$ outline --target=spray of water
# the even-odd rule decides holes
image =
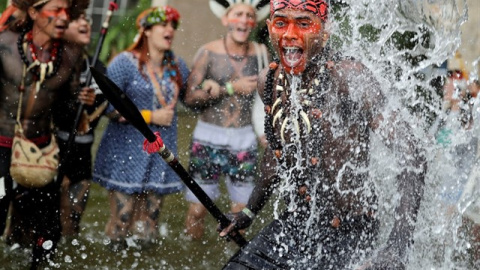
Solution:
[[[460,27],[467,18],[467,6],[464,0],[387,0],[383,1],[363,0],[348,2],[348,7],[340,11],[337,18],[349,18],[334,21],[331,32],[338,34],[342,50],[361,61],[372,71],[389,99],[387,110],[400,110],[411,126],[415,128],[416,135],[422,138],[426,147],[429,167],[424,197],[416,228],[414,248],[410,254],[410,261],[408,269],[462,269],[469,269],[467,252],[469,245],[459,230],[462,214],[471,200],[467,199],[446,202],[440,194],[447,189],[458,189],[464,182],[458,174],[459,164],[451,154],[457,145],[469,143],[473,132],[461,128],[457,118],[448,116],[442,108],[442,93],[435,87],[435,79],[440,75],[435,67],[451,57],[460,44]],[[382,232],[379,243],[386,238],[393,222],[393,211],[398,199],[396,192],[395,177],[401,168],[396,167],[395,155],[377,142],[372,149],[371,175],[377,182],[382,221]],[[456,134],[451,144],[439,146],[436,140],[439,124],[442,119],[450,119]],[[467,170],[474,166],[474,162],[470,162],[461,167]]]
[[[409,124],[425,146],[428,164],[424,197],[418,218],[414,240],[414,247],[410,252],[408,269],[471,269],[468,253],[469,244],[460,228],[462,221],[462,215],[472,202],[472,196],[459,196],[454,200],[446,200],[444,194],[451,194],[453,190],[465,193],[463,188],[471,178],[469,171],[475,165],[476,141],[472,141],[473,134],[478,131],[477,126],[469,130],[462,128],[457,116],[447,113],[442,107],[443,103],[441,90],[437,87],[439,75],[446,75],[436,68],[453,55],[460,44],[460,27],[467,18],[467,0],[358,0],[348,1],[335,8],[335,15],[330,24],[331,40],[332,47],[362,62],[374,75],[388,100],[385,113],[396,110]],[[381,231],[378,241],[379,245],[386,241],[394,221],[394,210],[399,198],[396,185],[396,177],[402,169],[396,162],[397,158],[395,151],[388,150],[379,140],[373,137],[370,162],[368,170],[375,183],[379,196]],[[437,139],[441,122],[455,132],[448,145],[438,143]],[[286,193],[290,193],[295,187],[287,181],[281,188]],[[291,93],[294,98],[300,82],[291,81]],[[285,179],[290,179],[295,170],[286,171]],[[276,203],[275,208],[277,218],[282,207]],[[286,128],[295,131],[294,123],[287,123]],[[458,153],[459,145],[465,147],[463,153]],[[459,163],[458,154],[465,157]],[[298,166],[303,165],[302,160],[298,158]],[[294,146],[300,151],[303,145]],[[475,110],[476,104],[470,104]],[[354,189],[344,192],[356,192]]]

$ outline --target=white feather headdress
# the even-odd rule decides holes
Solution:
[[[270,5],[269,7],[270,0],[210,0],[209,2],[210,8],[215,15],[219,18],[221,18],[232,5],[237,4],[245,4],[249,5],[253,7],[256,13],[256,18],[257,22],[261,21],[266,18],[269,14],[270,10]]]

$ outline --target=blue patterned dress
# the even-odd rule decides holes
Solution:
[[[183,191],[183,185],[176,174],[160,156],[156,154],[150,155],[143,151],[144,136],[131,125],[110,120],[100,143],[94,166],[93,180],[109,190],[119,191],[128,194],[152,191],[161,194],[168,194]],[[111,63],[107,69],[107,76],[118,85],[135,104],[139,110],[154,110],[161,107],[148,76],[143,76],[138,70],[138,60],[131,52],[121,52]],[[168,127],[150,124],[151,131],[159,131],[165,144],[173,153],[177,154],[177,114],[175,114],[172,125]],[[168,104],[174,95],[174,86],[170,78],[163,77],[160,82],[166,89],[165,99]],[[177,61],[185,86],[189,71],[183,59],[177,58]],[[107,114],[115,109],[110,105]]]

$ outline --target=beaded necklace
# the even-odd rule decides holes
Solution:
[[[23,71],[24,69],[23,75],[22,82],[20,86],[22,92],[24,89],[24,83],[25,77],[27,72],[31,72],[34,76],[34,81],[36,81],[36,92],[38,93],[42,84],[44,80],[53,77],[57,73],[61,60],[62,54],[62,50],[60,50],[61,42],[58,40],[54,40],[52,44],[53,45],[52,49],[50,53],[50,58],[48,62],[41,62],[37,57],[37,51],[35,46],[33,43],[33,34],[31,29],[28,33],[25,31],[20,34],[17,40],[17,45],[19,53],[24,64]],[[33,61],[31,64],[26,55],[27,49],[30,53]]]
[[[290,86],[282,69],[275,81],[275,74],[279,64],[278,58],[270,64],[266,79],[264,95],[265,109],[265,131],[267,140],[276,157],[281,164],[284,160],[282,150],[285,140],[284,136],[285,132],[285,127],[288,121],[292,122],[298,134],[301,134],[300,139],[306,143],[306,154],[311,165],[315,166],[319,161],[320,147],[323,143],[323,135],[317,130],[310,136],[312,132],[312,126],[320,127],[320,120],[322,116],[322,112],[319,107],[323,106],[325,97],[323,90],[329,89],[330,81],[329,70],[328,66],[331,62],[326,62],[327,51],[324,51],[318,60],[312,60],[318,64],[318,68],[312,75],[310,81],[305,84],[305,88],[299,90],[296,94],[301,96],[301,108],[296,108],[298,114],[294,115],[288,109],[292,110],[291,104],[288,104],[288,96],[292,94],[290,91]],[[280,133],[278,137],[275,133],[275,129],[276,123],[281,124]],[[282,95],[287,96],[287,101],[283,103]],[[276,95],[276,101],[272,100]],[[276,93],[274,93],[274,83]]]
[[[249,48],[249,41],[247,41],[247,45],[245,46],[245,50],[243,55],[232,55],[228,50],[228,48],[226,42],[226,35],[223,39],[223,42],[226,53],[229,57],[231,59],[237,62],[241,62],[242,61],[248,56]]]
[[[312,180],[321,175],[320,157],[323,150],[324,139],[324,135],[321,130],[321,121],[322,113],[320,109],[325,104],[324,90],[329,88],[329,73],[325,67],[324,62],[319,61],[318,71],[312,74],[311,80],[306,83],[305,88],[295,92],[291,91],[289,84],[283,69],[279,73],[275,81],[275,74],[280,62],[276,60],[269,65],[265,86],[264,97],[266,115],[264,120],[266,137],[271,149],[273,150],[279,166],[275,167],[278,175],[290,175],[295,177],[286,179],[293,182],[299,192],[300,196],[295,196],[293,205],[296,209],[299,205],[311,200],[311,194]],[[299,135],[298,139],[301,141],[302,147],[290,148],[285,151],[291,151],[295,149],[293,155],[303,164],[299,167],[289,167],[286,160],[292,158],[289,154],[283,154],[283,146],[287,147],[285,137],[285,129],[287,122],[291,123]],[[298,96],[300,107],[294,106],[290,100],[292,93]],[[280,135],[275,134],[275,124],[281,124],[279,131]],[[290,197],[286,196],[286,204],[290,205]],[[311,130],[313,126],[316,130]],[[274,81],[276,86],[274,90]],[[306,205],[308,209],[311,206]],[[272,98],[276,98],[275,102]]]

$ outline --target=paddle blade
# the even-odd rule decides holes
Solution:
[[[93,77],[106,98],[121,115],[131,124],[144,135],[145,138],[150,142],[156,142],[156,137],[146,123],[141,114],[136,106],[125,94],[118,86],[101,72],[94,67],[90,65],[90,70]]]

